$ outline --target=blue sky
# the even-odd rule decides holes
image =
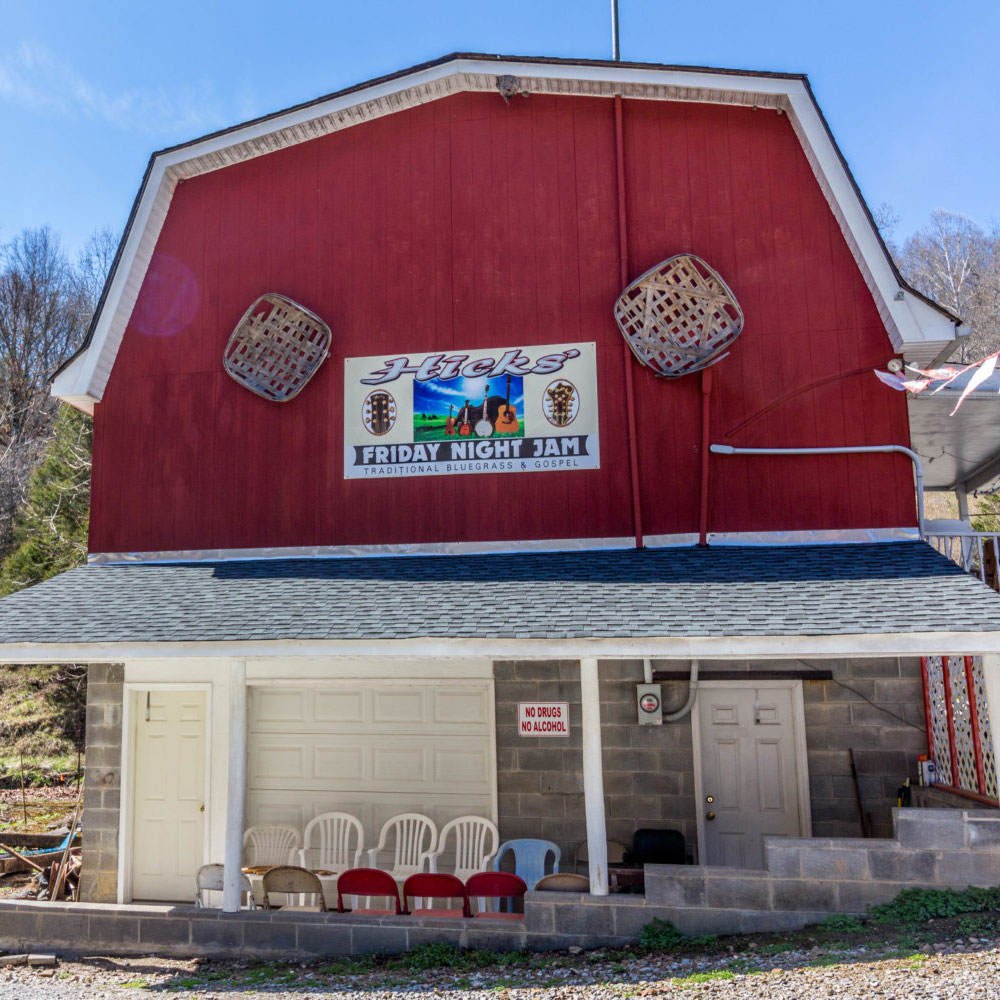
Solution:
[[[51,224],[72,253],[100,226],[120,233],[151,151],[457,50],[595,58],[610,57],[610,0],[510,0],[490,3],[456,0],[261,3],[176,0],[169,4],[51,0],[33,4],[1,0],[0,54],[0,242],[27,226]],[[900,217],[897,237],[923,226],[935,207],[963,213],[983,225],[999,218],[1000,112],[994,70],[1000,26],[1000,4],[986,0],[948,3],[840,0],[834,3],[715,0],[714,4],[662,0],[621,0],[622,56],[629,60],[808,73],[831,127],[871,207],[890,202]]]

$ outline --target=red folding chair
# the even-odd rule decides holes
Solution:
[[[521,877],[515,874],[506,872],[482,872],[470,876],[465,884],[468,899],[477,898],[508,899],[508,912],[481,910],[472,915],[477,918],[520,920],[524,918],[523,913],[511,912],[513,898],[523,898],[527,890],[527,885]]]
[[[346,871],[340,875],[337,882],[338,902],[338,912],[342,913],[347,912],[343,900],[344,895],[371,897],[385,897],[394,904],[394,909],[353,908],[350,912],[357,914],[382,915],[398,915],[402,912],[400,904],[398,889],[395,879],[387,873],[380,870],[367,868],[358,868]]]
[[[445,873],[418,873],[408,877],[404,882],[403,891],[405,911],[415,916],[464,917],[470,915],[466,887],[459,878],[454,875]],[[462,903],[461,908],[446,908],[442,909],[421,907],[410,909],[410,898],[423,899],[460,899]]]

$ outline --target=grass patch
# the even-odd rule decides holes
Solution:
[[[726,969],[718,969],[709,971],[693,973],[688,976],[674,980],[677,985],[683,987],[692,987],[700,984],[718,981],[731,980],[735,978],[735,974],[732,970]]]
[[[121,983],[120,986],[123,988],[150,989],[150,984],[145,978],[139,978]]]

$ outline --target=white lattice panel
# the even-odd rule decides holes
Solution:
[[[974,792],[978,792],[978,785],[968,691],[966,678],[964,657],[952,657],[949,661],[953,720],[955,737],[955,752],[958,769],[958,787]]]
[[[927,698],[930,709],[933,756],[937,770],[938,778],[942,783],[951,784],[951,759],[947,723],[947,711],[943,679],[942,656],[930,656],[926,658],[927,670]]]
[[[987,698],[982,657],[973,657],[973,676],[985,776],[985,794],[992,799],[998,799],[998,783],[993,744],[991,723]]]

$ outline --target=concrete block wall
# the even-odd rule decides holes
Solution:
[[[495,685],[499,828],[502,840],[518,837],[544,838],[558,843],[562,851],[562,870],[571,870],[576,847],[586,839],[583,792],[579,671],[578,661],[499,661],[494,664]],[[641,682],[643,673],[640,661],[601,661],[599,665],[606,820],[608,837],[629,845],[635,830],[642,827],[670,827],[681,829],[692,846],[695,836],[693,768],[689,720],[675,726],[641,727],[636,723],[635,684]],[[570,737],[523,738],[517,732],[517,703],[524,701],[567,701],[570,709]]]
[[[833,680],[802,680],[814,837],[855,837],[861,833],[848,750],[854,749],[864,810],[871,814],[875,836],[892,837],[891,809],[896,805],[896,790],[906,776],[915,776],[917,754],[927,750],[919,658],[794,661],[741,660],[703,663],[705,674],[721,670],[737,671],[750,679],[757,670],[830,670]],[[580,731],[579,664],[575,661],[500,661],[495,664],[499,823],[502,838],[541,837],[559,843],[568,870],[577,844],[585,839]],[[696,847],[693,756],[690,717],[658,727],[637,725],[634,686],[643,680],[642,662],[608,660],[599,663],[607,837],[629,844],[635,829],[648,826],[680,829],[693,853]],[[522,738],[517,731],[518,701],[569,701],[571,735],[567,738]],[[663,685],[664,712],[678,709],[687,698],[687,681],[670,681]],[[689,661],[656,660],[653,669],[688,672]]]
[[[84,780],[83,823],[83,866],[81,875],[80,898],[92,902],[114,902],[117,898],[118,840],[121,786],[122,720],[124,669],[122,664],[93,664],[88,667],[86,727],[86,764]]]

